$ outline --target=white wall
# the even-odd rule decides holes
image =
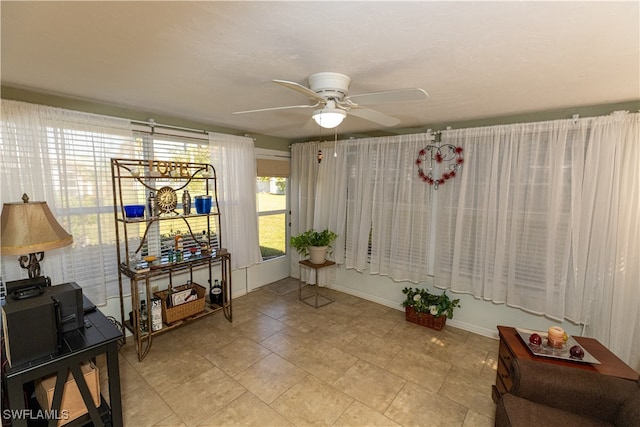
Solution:
[[[503,325],[545,331],[552,325],[560,325],[571,335],[581,335],[581,327],[568,322],[559,322],[543,316],[531,314],[516,308],[509,307],[504,304],[496,304],[489,301],[478,300],[469,295],[446,291],[452,299],[459,298],[461,307],[455,309],[453,319],[447,320],[447,324],[456,327],[485,336],[497,338],[497,325]],[[387,277],[376,275],[371,275],[367,272],[361,273],[338,265],[333,283],[330,288],[350,294],[400,310],[404,310],[401,304],[405,297],[401,290],[405,287],[425,288],[437,293],[442,292],[427,283],[413,284],[405,282],[395,282]],[[297,271],[293,274],[298,275]]]

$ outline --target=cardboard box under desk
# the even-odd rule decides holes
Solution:
[[[70,371],[67,380],[64,386],[59,415],[60,419],[57,426],[61,426],[70,422],[87,413],[88,411],[78,387]],[[36,382],[36,386],[35,391],[37,400],[43,410],[50,410],[52,403],[57,375],[53,374]],[[81,365],[81,371],[87,384],[96,407],[99,406],[101,399],[100,391],[99,370],[92,362],[86,362]]]

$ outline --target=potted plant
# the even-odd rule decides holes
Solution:
[[[290,245],[298,251],[303,256],[310,255],[309,262],[316,264],[322,264],[325,262],[327,254],[331,254],[332,244],[338,236],[337,234],[327,229],[320,231],[310,229],[296,236],[292,236],[290,239]]]
[[[459,303],[460,299],[451,300],[445,291],[439,295],[429,293],[426,289],[422,289],[404,288],[402,292],[406,297],[402,304],[405,309],[406,320],[417,324],[435,329],[440,330],[444,327],[447,318],[451,319],[455,308],[460,307]]]

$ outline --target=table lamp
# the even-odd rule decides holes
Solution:
[[[64,230],[54,217],[46,202],[30,202],[28,197],[25,193],[22,197],[23,203],[5,203],[1,212],[0,244],[0,254],[5,255],[20,255],[19,262],[21,267],[27,269],[30,280],[39,277],[41,272],[40,263],[44,258],[44,251],[60,248],[73,243],[73,237]]]

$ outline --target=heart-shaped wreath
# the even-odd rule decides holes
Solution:
[[[418,176],[425,182],[433,186],[437,190],[439,185],[443,184],[448,180],[454,178],[464,162],[464,158],[462,157],[463,147],[448,144],[444,145],[428,145],[423,149],[419,151],[416,161],[418,168]],[[444,171],[440,177],[436,179],[433,175],[433,164],[434,160],[438,164],[444,163]],[[423,167],[428,160],[428,172],[425,173],[425,168]]]

